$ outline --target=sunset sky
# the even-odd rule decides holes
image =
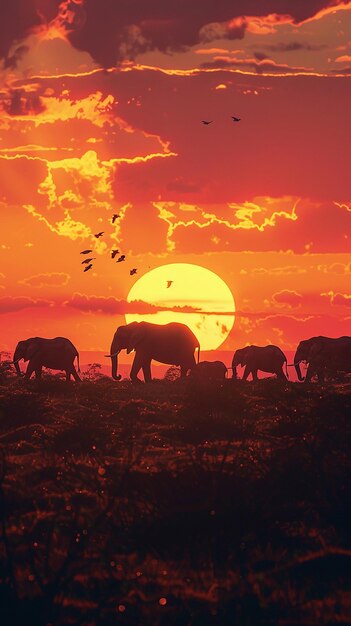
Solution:
[[[150,305],[126,300],[137,279],[157,267],[171,263],[188,263],[210,269],[227,284],[236,302],[236,323],[220,349],[231,350],[244,345],[273,343],[292,351],[300,339],[319,334],[338,336],[351,333],[351,175],[350,164],[351,40],[351,2],[332,0],[88,0],[13,0],[0,4],[0,351],[12,350],[19,339],[34,336],[68,336],[80,350],[108,351],[114,329],[125,321],[125,314],[150,313]],[[213,313],[216,308],[216,291],[201,295],[194,284],[194,296],[171,306]],[[94,249],[93,270],[83,273],[81,250]],[[118,264],[109,257],[111,248],[118,248],[127,260]],[[176,280],[187,281],[186,273],[179,273]],[[112,226],[111,219],[115,212],[121,215]],[[99,231],[106,233],[98,240],[93,235]],[[215,120],[208,127],[200,120]]]

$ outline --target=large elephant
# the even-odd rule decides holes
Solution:
[[[194,352],[197,347],[200,352],[199,342],[193,333],[186,325],[178,323],[171,323],[164,325],[153,324],[145,322],[133,322],[124,326],[118,327],[112,341],[110,353],[112,365],[112,377],[116,380],[122,378],[117,374],[118,364],[118,354],[125,348],[128,354],[135,349],[135,355],[130,374],[132,382],[138,382],[138,373],[142,368],[145,382],[151,381],[151,363],[153,359],[162,363],[181,366],[181,376],[186,376],[188,370],[195,366]]]
[[[236,368],[238,365],[245,366],[243,377],[243,380],[246,380],[251,372],[253,381],[258,380],[257,373],[258,370],[269,373],[273,373],[277,375],[278,379],[286,380],[287,376],[287,366],[285,375],[283,368],[284,363],[287,364],[287,360],[286,357],[279,347],[272,345],[261,347],[252,345],[235,351],[232,362],[233,378],[237,379],[237,373]]]
[[[317,336],[300,342],[295,353],[294,363],[299,381],[303,381],[304,379],[301,373],[300,362],[304,362],[308,364],[305,380],[305,382],[310,382],[313,376],[317,376],[319,382],[323,382],[326,375],[333,376],[339,372],[347,373],[351,372],[351,337],[347,336],[343,336],[339,338],[331,338],[323,336]]]
[[[226,378],[227,372],[227,368],[225,364],[221,361],[202,361],[195,365],[195,367],[190,371],[189,376],[190,379],[197,382],[207,382],[222,381]]]
[[[18,377],[21,373],[19,362],[20,360],[29,361],[25,375],[28,380],[35,371],[36,378],[40,380],[43,366],[56,370],[64,370],[66,373],[66,381],[70,380],[71,374],[76,381],[81,380],[74,366],[74,361],[77,357],[78,369],[79,372],[79,355],[77,350],[68,338],[58,337],[52,339],[48,339],[39,337],[35,337],[18,342],[13,359]]]

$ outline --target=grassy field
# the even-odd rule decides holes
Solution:
[[[188,381],[160,381],[138,386],[105,378],[74,384],[51,378],[27,382],[4,377],[0,385],[0,618],[1,626],[83,625],[184,626],[242,626],[351,623],[351,383],[332,385],[282,383],[267,379],[254,384],[228,380],[222,385],[191,386]]]

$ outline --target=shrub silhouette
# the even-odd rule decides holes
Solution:
[[[191,385],[163,381],[137,386],[100,377],[74,386],[50,377],[42,381],[5,380],[0,385],[0,581],[1,623],[7,626],[22,623],[38,626],[46,624],[131,624],[147,626],[262,625],[284,622],[298,624],[348,623],[351,505],[350,487],[351,463],[350,384],[306,388],[269,380],[250,386],[229,379],[220,386],[207,386],[199,396]]]

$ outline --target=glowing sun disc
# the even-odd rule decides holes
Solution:
[[[166,311],[159,311],[154,314],[138,314],[130,313],[126,314],[126,322],[143,321],[159,324],[166,324],[170,322],[179,322],[185,324],[194,332],[200,343],[201,350],[215,350],[225,341],[233,326],[235,319],[235,304],[233,296],[228,286],[218,275],[204,267],[192,264],[182,263],[174,263],[155,268],[139,278],[130,290],[127,298],[128,302],[135,301],[142,301],[155,306],[170,309]],[[186,312],[177,309],[188,307]],[[194,312],[188,311],[195,308]]]

